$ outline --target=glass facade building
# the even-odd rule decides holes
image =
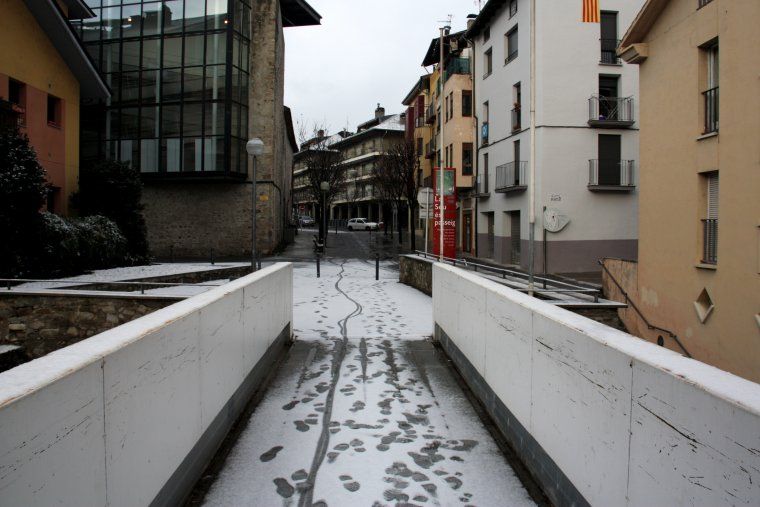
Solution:
[[[98,16],[76,23],[75,28],[112,91],[112,98],[102,103],[82,103],[82,160],[110,158],[130,163],[148,177],[185,177],[202,176],[244,178],[246,173],[245,143],[248,138],[249,61],[251,20],[250,0],[85,0]]]

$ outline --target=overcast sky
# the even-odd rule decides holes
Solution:
[[[454,31],[466,28],[466,14],[478,12],[478,2],[474,0],[309,0],[310,4],[323,16],[321,26],[286,28],[286,67],[285,104],[292,108],[295,123],[304,122],[311,127],[315,122],[326,125],[330,132],[336,132],[347,126],[349,130],[355,131],[357,125],[371,118],[378,102],[385,106],[387,114],[401,112],[403,108],[401,102],[420,76],[426,72],[421,63],[432,38],[437,37],[441,24],[437,21],[447,19],[447,15],[453,14],[452,27]]]

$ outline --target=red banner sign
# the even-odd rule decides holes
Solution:
[[[453,168],[445,168],[443,173],[444,177],[443,237],[443,256],[449,258],[456,258],[456,225],[457,211],[456,204],[457,200],[456,195],[456,170]],[[434,208],[434,237],[432,238],[434,255],[440,255],[441,208],[439,187],[440,185],[440,168],[433,168]]]

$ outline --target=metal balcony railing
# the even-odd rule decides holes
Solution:
[[[527,189],[526,173],[527,165],[527,161],[520,161],[518,162],[510,162],[496,167],[496,180],[495,191],[502,193]]]
[[[426,110],[425,117],[425,122],[428,124],[433,124],[435,121],[437,114],[437,109],[435,103],[431,103],[427,108]]]
[[[427,159],[431,159],[435,158],[435,154],[437,149],[437,140],[434,138],[426,144],[425,156]]]
[[[597,95],[588,99],[589,109],[589,125],[599,127],[609,127],[616,128],[634,125],[634,101],[633,97],[606,97]]]
[[[489,195],[489,184],[488,173],[481,173],[476,176],[475,181],[474,191],[476,196],[481,197]]]
[[[421,128],[426,126],[426,121],[424,116],[419,116],[415,118],[415,127],[417,128]]]
[[[634,160],[595,159],[589,160],[589,181],[588,185],[591,190],[630,190],[635,187],[634,172]]]
[[[521,108],[519,105],[511,110],[511,121],[512,131],[521,130]]]
[[[600,39],[601,53],[600,63],[607,64],[621,64],[620,60],[617,55],[617,49],[621,41],[617,39]]]
[[[703,91],[705,112],[705,121],[704,132],[705,134],[719,131],[719,87],[715,87],[704,92]]]
[[[703,227],[703,247],[702,262],[706,264],[717,264],[718,223],[718,219],[702,219]]]
[[[462,75],[470,74],[470,62],[469,58],[452,58],[447,64],[445,71],[445,77],[444,81],[447,82],[452,75],[459,74],[464,74]]]

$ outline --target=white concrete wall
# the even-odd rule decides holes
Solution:
[[[150,504],[217,415],[281,332],[292,322],[292,265],[278,264],[0,374],[0,505],[46,506],[56,504],[78,506],[133,506]]]
[[[760,505],[760,385],[745,380],[484,279],[453,267],[435,264],[433,274],[434,321],[447,334],[509,410],[530,433],[590,504],[603,506],[702,505]]]

